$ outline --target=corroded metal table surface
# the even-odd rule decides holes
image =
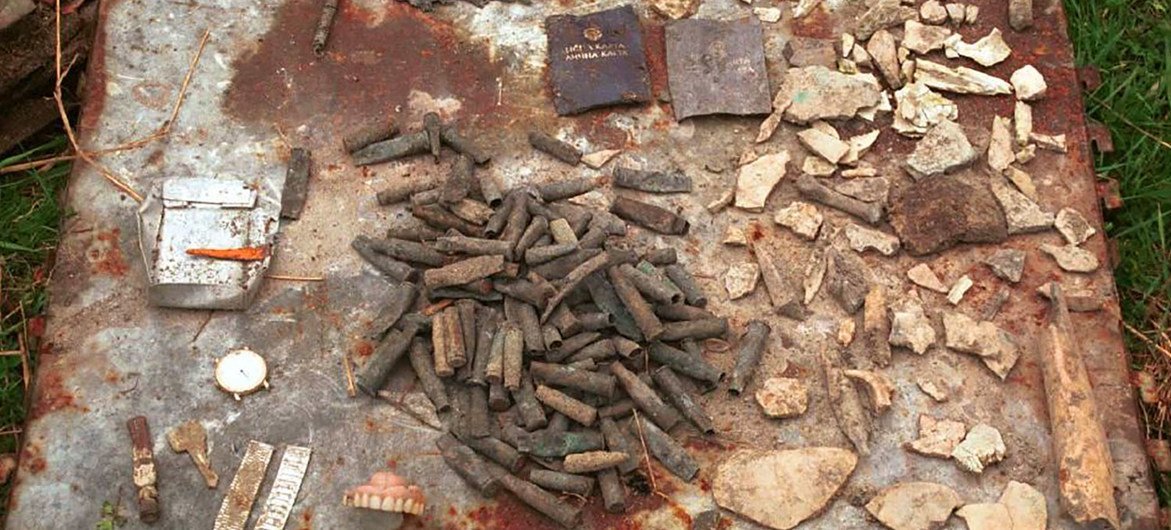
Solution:
[[[729,265],[751,260],[747,250],[719,245],[725,226],[760,221],[752,235],[800,272],[813,248],[771,222],[772,213],[795,198],[795,163],[761,215],[729,210],[713,216],[702,208],[733,184],[736,159],[753,145],[759,118],[707,117],[676,123],[665,96],[662,24],[640,6],[656,103],[556,118],[546,86],[544,15],[566,12],[579,14],[616,6],[618,1],[445,6],[429,16],[392,0],[342,1],[326,56],[318,60],[309,48],[320,2],[312,0],[137,2],[103,1],[101,32],[92,57],[80,130],[88,147],[108,147],[145,135],[165,119],[204,27],[213,33],[170,138],[104,159],[139,190],[164,177],[239,174],[282,180],[289,145],[313,148],[316,170],[302,219],[282,226],[273,273],[326,276],[323,283],[268,282],[247,312],[182,311],[147,307],[144,266],[135,242],[135,203],[82,164],[76,167],[66,200],[70,210],[52,279],[50,313],[8,525],[20,529],[92,527],[103,501],[133,500],[125,419],[141,414],[150,418],[158,462],[163,528],[208,528],[248,440],[313,447],[314,453],[290,528],[380,528],[382,514],[341,507],[342,491],[387,465],[420,483],[430,504],[417,527],[535,528],[549,523],[507,496],[484,502],[438,459],[433,432],[378,401],[345,396],[341,354],[367,355],[372,347],[357,338],[389,290],[347,247],[354,234],[377,234],[400,210],[377,207],[373,193],[392,178],[444,175],[446,166],[423,159],[355,169],[340,150],[340,130],[371,114],[392,113],[409,126],[433,109],[481,137],[497,153],[489,169],[511,183],[594,173],[585,168],[569,168],[530,150],[523,139],[530,128],[564,132],[587,150],[621,148],[626,159],[655,167],[679,166],[697,180],[691,195],[648,200],[682,209],[694,228],[686,238],[661,237],[633,228],[634,238],[677,248],[707,288],[714,310],[731,318],[737,330],[769,306],[763,287],[745,299],[728,302],[720,278]],[[898,382],[894,408],[879,420],[872,446],[837,499],[803,528],[877,528],[861,507],[875,491],[900,480],[929,480],[953,486],[967,502],[994,502],[1009,479],[1032,483],[1048,496],[1051,528],[1076,527],[1060,513],[1037,349],[1030,347],[1046,320],[1047,305],[1032,293],[1038,285],[1056,278],[1113,293],[1112,275],[1105,269],[1074,280],[1035,248],[1060,237],[1052,232],[1013,237],[1004,245],[1028,251],[1025,275],[996,321],[1026,344],[1019,364],[1003,384],[974,358],[936,347],[923,358],[899,351],[889,372]],[[803,323],[768,315],[775,334],[753,387],[736,399],[723,390],[703,396],[721,434],[708,441],[685,429],[675,433],[699,457],[702,468],[695,483],[683,484],[657,473],[662,496],[637,497],[627,516],[607,516],[596,497],[585,508],[587,527],[688,528],[691,516],[712,506],[709,488],[720,456],[737,447],[847,446],[826,401],[817,351],[833,341],[843,311],[823,291]],[[1024,34],[1008,30],[1002,1],[979,0],[981,20],[960,30],[969,41],[1001,26],[1014,55],[989,71],[1003,78],[1027,62],[1037,66],[1049,82],[1049,95],[1035,106],[1037,130],[1069,137],[1069,155],[1042,152],[1030,166],[1046,210],[1072,205],[1101,227],[1076,74],[1060,1],[1038,0],[1036,29]],[[1113,296],[1104,312],[1073,315],[1115,461],[1117,495],[1126,528],[1154,528],[1156,509]],[[951,463],[909,454],[900,445],[914,438],[920,413],[994,425],[1005,435],[1009,458],[977,477]],[[784,73],[783,45],[791,35],[832,38],[849,29],[861,6],[830,1],[839,11],[765,26],[766,56],[774,90]],[[213,387],[213,359],[236,347],[251,347],[268,357],[272,388],[236,402]],[[968,273],[977,283],[958,309],[975,315],[1000,282],[979,261],[995,248],[965,245],[928,259],[946,283]],[[750,396],[762,379],[783,373],[809,378],[813,390],[807,414],[784,422],[764,418]],[[224,479],[218,491],[206,489],[187,456],[169,451],[165,431],[194,417],[208,425],[211,463]],[[1012,98],[957,97],[960,119],[977,145],[984,145],[992,116],[1011,116]],[[892,133],[887,114],[879,142],[867,157],[900,188],[912,182],[898,166],[914,144]],[[900,296],[912,288],[902,274],[918,260],[903,254],[895,257],[864,256],[884,284]],[[916,373],[945,371],[963,382],[947,403],[936,404],[914,386]],[[705,0],[698,16],[735,20],[751,13],[739,0]],[[789,149],[799,161],[802,151],[787,124],[759,152]],[[937,327],[944,296],[921,292]],[[1102,230],[1085,246],[1107,262]],[[410,384],[410,370],[402,369],[390,383],[398,389]],[[711,362],[730,369],[733,354],[711,354]],[[827,223],[839,229],[850,219],[828,210]],[[852,122],[841,127],[849,135],[874,127]],[[603,189],[589,198],[606,201],[613,193]]]

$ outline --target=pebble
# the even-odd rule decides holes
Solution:
[[[940,420],[928,415],[923,414],[919,415],[919,434],[917,439],[904,445],[907,450],[921,455],[935,458],[950,459],[955,448],[963,441],[967,431],[966,426],[961,422],[944,419]]]
[[[908,279],[916,285],[940,293],[947,293],[948,289],[930,267],[925,263],[921,263],[908,270],[907,275]]]
[[[847,450],[829,447],[807,447],[799,449],[766,451],[744,450],[735,452],[718,466],[712,484],[712,493],[717,505],[765,527],[781,530],[787,530],[820,513],[844,485],[857,464],[857,455]]]
[[[777,153],[765,154],[748,164],[741,166],[738,177],[735,201],[735,207],[755,212],[763,211],[767,199],[781,179],[785,176],[786,170],[790,157],[788,151],[782,151]]]
[[[947,520],[955,508],[962,504],[960,496],[952,489],[943,485],[927,482],[904,482],[887,487],[880,492],[866,505],[866,510],[891,530],[929,530],[940,528]]]
[[[913,152],[906,160],[907,171],[916,180],[953,171],[970,163],[977,158],[978,154],[969,141],[962,128],[956,122],[944,120],[930,129],[916,145]]]
[[[743,297],[751,293],[755,288],[760,276],[759,268],[757,264],[753,263],[739,263],[728,268],[724,276],[725,286],[730,300],[735,300]]]
[[[1025,263],[1026,253],[1016,249],[1006,248],[997,251],[985,259],[984,263],[988,265],[992,272],[998,277],[1013,283],[1019,282],[1022,275]]]
[[[1061,246],[1049,244],[1041,244],[1040,250],[1051,256],[1055,260],[1059,267],[1066,271],[1071,272],[1089,273],[1098,269],[1100,263],[1096,256],[1091,252],[1076,246],[1068,245]]]
[[[1047,90],[1047,85],[1043,75],[1033,65],[1025,65],[1017,70],[1011,75],[1010,80],[1017,98],[1023,101],[1034,101],[1042,98],[1045,94]]]
[[[997,429],[986,424],[978,424],[969,431],[964,439],[953,451],[952,456],[959,466],[966,471],[978,474],[982,473],[987,466],[1002,461],[1007,450],[1000,433]]]
[[[774,217],[774,223],[790,229],[803,238],[811,241],[815,239],[824,220],[823,216],[815,205],[800,201],[794,201],[777,212]]]
[[[891,256],[898,252],[901,243],[897,237],[878,230],[864,227],[854,223],[849,223],[844,230],[845,236],[851,248],[857,252],[862,253],[868,250],[873,249],[885,256]]]
[[[765,415],[774,418],[791,418],[799,416],[806,412],[808,405],[808,385],[804,380],[793,378],[776,377],[767,379],[755,393],[755,398]]]
[[[959,304],[967,292],[974,284],[970,277],[966,275],[964,275],[955,282],[949,291],[947,297],[948,301],[954,306]]]
[[[1077,211],[1067,207],[1058,211],[1055,218],[1054,226],[1070,245],[1079,245],[1087,240],[1097,232],[1083,215]]]

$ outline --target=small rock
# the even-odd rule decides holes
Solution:
[[[881,367],[889,366],[892,357],[888,339],[890,332],[890,323],[886,289],[881,285],[874,285],[865,298],[863,308],[862,329],[863,345],[865,352],[874,363]]]
[[[828,289],[830,294],[834,296],[841,307],[849,314],[855,314],[861,307],[870,289],[870,273],[865,263],[857,254],[840,252],[832,248],[827,251],[830,261],[828,269]]]
[[[1026,65],[1015,71],[1009,78],[1018,99],[1024,101],[1034,101],[1043,97],[1047,89],[1047,85],[1043,75],[1033,65]]]
[[[839,162],[845,165],[852,166],[857,164],[862,156],[864,156],[875,143],[880,135],[880,130],[876,130],[851,137],[847,142],[850,146],[847,154]]]
[[[1070,245],[1060,246],[1048,244],[1041,244],[1040,250],[1051,256],[1064,271],[1073,272],[1087,273],[1095,271],[1100,265],[1099,261],[1093,253],[1079,247]]]
[[[803,291],[804,295],[803,299],[805,305],[810,304],[820,289],[825,275],[827,271],[827,259],[823,253],[815,252],[811,254],[803,275]]]
[[[851,51],[850,59],[858,66],[862,66],[873,69],[873,59],[866,49],[866,48],[860,45],[856,45]]]
[[[963,440],[953,451],[952,456],[960,467],[967,471],[978,474],[982,473],[986,466],[999,462],[1005,457],[1006,449],[1000,433],[997,429],[986,424],[978,424],[971,429]]]
[[[958,444],[963,441],[967,430],[963,423],[950,420],[938,420],[928,415],[923,414],[919,415],[919,438],[904,445],[907,450],[921,455],[935,458],[950,459],[954,450]]]
[[[740,226],[732,225],[725,228],[725,234],[722,243],[731,246],[747,246],[748,242],[744,228]]]
[[[586,154],[581,157],[581,161],[590,168],[599,169],[616,156],[623,151],[619,149],[607,149]]]
[[[726,190],[717,198],[706,205],[705,208],[709,213],[714,214],[718,213],[728,206],[732,204],[736,191],[734,187],[730,189]]]
[[[868,406],[874,415],[880,415],[892,406],[892,396],[895,391],[895,386],[890,377],[883,373],[874,371],[852,370],[845,370],[843,373],[846,377],[862,383],[868,398]]]
[[[1012,522],[1012,530],[1046,530],[1048,521],[1047,512],[1047,504],[1044,495],[1030,485],[1015,481],[1010,481],[1004,490],[998,502],[1006,507]]]
[[[819,156],[811,155],[805,157],[802,167],[802,172],[811,176],[824,177],[832,176],[837,169],[836,165],[827,161]]]
[[[992,192],[1001,206],[1005,216],[1008,234],[1012,235],[1046,230],[1053,226],[1054,214],[1042,210],[1039,205],[1012,187],[1002,178],[994,176],[989,181]]]
[[[961,127],[953,121],[945,120],[931,128],[916,145],[914,150],[906,161],[907,170],[916,180],[953,171],[974,161],[978,156]]]
[[[1004,172],[1015,160],[1012,135],[1009,118],[994,116],[991,132],[990,142],[987,153],[987,160],[989,167],[999,173]]]
[[[968,275],[964,275],[956,281],[948,292],[947,299],[954,306],[960,303],[968,290],[975,284]]]
[[[823,350],[822,357],[825,377],[827,396],[840,430],[862,455],[869,455],[869,444],[871,428],[871,419],[862,402],[857,390],[841,369],[834,365]]]
[[[724,272],[725,287],[728,293],[730,300],[735,300],[751,293],[755,288],[760,275],[758,264],[752,263],[740,263],[730,267]]]
[[[897,89],[903,87],[903,82],[899,74],[899,61],[897,55],[897,46],[894,36],[883,28],[874,33],[867,43],[866,50],[891,89]]]
[[[1092,227],[1086,218],[1077,211],[1067,207],[1058,211],[1055,218],[1054,226],[1070,245],[1079,245],[1087,240],[1096,233],[1096,229]]]
[[[800,449],[773,451],[740,450],[719,464],[712,485],[713,496],[717,505],[764,526],[779,530],[787,530],[820,513],[844,485],[857,463],[857,455],[841,448],[819,447],[809,447]]]
[[[17,466],[16,458],[11,454],[0,455],[0,486],[7,484]]]
[[[910,137],[921,137],[932,127],[944,121],[955,121],[958,117],[958,108],[954,102],[933,91],[925,85],[920,83],[909,83],[895,93],[896,107],[892,127],[902,135]]]
[[[1058,135],[1047,135],[1034,132],[1030,134],[1030,139],[1037,144],[1040,148],[1060,153],[1067,153],[1066,138],[1064,134]]]
[[[1002,95],[1012,93],[1013,87],[1006,81],[982,72],[965,67],[952,68],[919,58],[916,63],[914,80],[935,89],[950,92],[965,94],[988,95]]]
[[[1022,31],[1032,26],[1033,22],[1033,0],[1009,0],[1009,21],[1012,28],[1017,31]]]
[[[952,33],[950,29],[945,27],[922,24],[913,20],[908,20],[904,25],[904,35],[901,45],[908,49],[921,55],[925,55],[933,51],[944,48],[945,41]]]
[[[819,6],[821,0],[799,0],[794,7],[793,16],[796,19],[802,18],[810,13],[818,4]]]
[[[1010,165],[1004,172],[1005,177],[1023,194],[1031,200],[1035,202],[1037,199],[1037,191],[1033,179],[1028,173]]]
[[[950,290],[944,285],[940,279],[926,263],[921,263],[908,270],[907,275],[911,282],[921,287],[940,293],[946,293]]]
[[[852,318],[846,318],[841,321],[837,333],[837,342],[843,347],[848,347],[854,340],[856,328],[856,321]]]
[[[963,42],[961,34],[952,34],[945,43],[945,52],[949,58],[964,57],[970,59],[985,67],[990,67],[1003,61],[1011,54],[1011,50],[1005,42],[999,29],[993,28],[988,35],[970,44]]]
[[[894,310],[892,314],[891,331],[888,341],[890,345],[908,348],[915,353],[922,356],[936,340],[936,334],[930,320],[924,313],[922,306],[917,301],[909,301],[900,309]]]
[[[978,18],[980,10],[979,6],[973,4],[965,5],[965,13],[964,22],[967,24],[975,24]]]
[[[955,3],[946,4],[945,10],[946,9],[950,23],[958,25],[964,23],[966,12],[965,6],[963,4]]]
[[[1031,135],[1033,127],[1032,108],[1029,104],[1021,101],[1017,101],[1014,106],[1013,121],[1013,136],[1015,147],[1019,149],[1025,148],[1031,141]]]
[[[672,19],[679,19],[688,17],[694,14],[698,6],[699,2],[695,0],[651,0],[650,4],[652,9],[666,17]]]
[[[774,222],[779,225],[787,227],[803,238],[811,241],[815,239],[824,219],[819,210],[812,204],[800,201],[795,201],[778,211],[774,217]]]
[[[799,124],[805,124],[816,120],[837,119],[848,119],[854,117],[860,109],[874,106],[880,103],[880,87],[869,82],[861,76],[844,74],[822,66],[810,66],[798,68],[790,68],[773,102],[774,110],[782,113],[785,120]]]
[[[873,177],[877,176],[877,170],[873,167],[868,165],[860,165],[860,167],[848,169],[844,169],[841,173],[842,178]],[[865,162],[861,163],[865,164]]]
[[[943,4],[936,0],[929,0],[920,5],[920,16],[923,21],[929,24],[942,24],[948,21],[948,13]]]
[[[808,406],[808,385],[805,381],[800,379],[779,377],[767,379],[754,395],[764,414],[774,418],[792,418],[804,414]]]
[[[845,236],[851,248],[861,253],[872,248],[885,256],[895,255],[900,247],[899,238],[875,229],[866,228],[851,222],[844,228]]]
[[[949,399],[949,395],[947,391],[939,386],[936,382],[926,379],[921,378],[916,380],[916,384],[921,390],[935,401],[939,403],[945,402]],[[950,457],[950,452],[947,456]]]
[[[849,152],[850,148],[849,144],[829,135],[819,129],[811,128],[800,132],[797,135],[801,143],[808,149],[832,164],[836,164]]]
[[[787,165],[790,159],[788,151],[782,151],[761,156],[756,160],[741,167],[739,173],[735,201],[735,206],[749,211],[758,212],[763,211],[767,198],[785,174]]]
[[[873,178],[860,178],[847,181],[834,185],[833,189],[838,192],[851,197],[867,202],[874,202],[887,203],[890,186],[888,179],[884,177],[875,177]]]
[[[984,260],[995,275],[1002,279],[1015,283],[1020,281],[1025,262],[1026,253],[1016,249],[1000,249]]]
[[[977,179],[969,176],[947,175],[921,180],[906,188],[892,199],[889,218],[891,224],[907,252],[916,256],[928,254],[949,248],[958,243],[998,243],[1007,239],[1008,233],[1004,215],[993,195],[986,186]]]
[[[763,22],[768,23],[777,23],[781,18],[782,14],[781,9],[772,7],[759,7],[753,9],[754,14]]]
[[[820,39],[808,37],[793,37],[786,42],[783,54],[790,67],[822,66],[830,69],[836,64],[837,54],[834,48],[834,41],[829,39]]]
[[[998,503],[978,503],[965,505],[957,511],[956,515],[964,520],[969,530],[1015,530],[1012,520],[1006,507]]]
[[[944,313],[943,322],[945,333],[945,346],[959,352],[971,354],[979,356],[986,366],[1002,380],[1006,379],[1008,374],[1015,365],[1020,355],[1020,350],[1014,338],[1007,332],[1001,329],[991,322],[986,321],[978,322],[967,316],[960,313]]]
[[[917,18],[918,12],[915,8],[901,5],[900,0],[877,0],[872,2],[871,6],[858,20],[855,34],[859,40],[868,40],[876,31]]]
[[[860,73],[857,63],[852,59],[839,58],[836,61],[838,71],[847,74],[856,74]],[[861,48],[855,47],[855,53]]]
[[[856,38],[851,33],[843,33],[841,36],[841,44],[840,57],[845,58],[850,57],[855,46],[856,42]]]
[[[885,488],[866,505],[867,511],[892,530],[931,530],[942,527],[956,507],[962,503],[960,496],[949,487],[929,482],[904,482]]]
[[[1008,302],[1011,296],[1011,289],[1002,285],[993,297],[989,298],[981,311],[981,319],[986,321],[993,320],[1000,311],[1003,306]]]
[[[1026,164],[1031,161],[1036,157],[1036,144],[1029,144],[1019,149],[1016,154],[1016,161],[1021,164]]]

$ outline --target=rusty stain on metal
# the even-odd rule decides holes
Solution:
[[[206,483],[208,488],[215,489],[218,483],[218,476],[210,465],[207,453],[207,438],[206,431],[198,420],[189,420],[170,430],[167,434],[168,443],[176,453],[187,453]]]
[[[145,523],[154,523],[160,518],[161,510],[159,502],[159,494],[157,482],[157,473],[153,450],[153,441],[146,418],[142,416],[137,416],[130,419],[127,424],[132,444],[133,470],[133,482],[137,492],[137,498],[140,519]]]
[[[248,445],[239,467],[223,500],[213,526],[213,530],[243,530],[251,512],[252,507],[262,482],[274,450],[273,446],[258,441],[252,440]]]
[[[713,114],[754,115],[772,112],[772,94],[765,65],[762,27],[759,21],[753,18],[730,22],[696,19],[687,19],[669,22],[666,27],[666,54],[669,84],[676,121],[687,117]]]
[[[619,104],[643,103],[650,100],[649,77],[639,20],[632,7],[628,5],[582,16],[558,15],[548,17],[545,22],[548,45],[549,73],[555,107],[558,114],[565,115],[577,114],[595,108]]]

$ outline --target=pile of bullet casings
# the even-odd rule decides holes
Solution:
[[[589,497],[596,480],[607,511],[621,513],[627,506],[622,476],[637,471],[644,449],[681,480],[693,480],[699,464],[667,433],[684,419],[705,435],[715,433],[712,422],[692,392],[714,390],[726,374],[703,359],[699,342],[727,335],[728,322],[704,309],[708,300],[694,279],[677,261],[674,249],[656,249],[640,254],[623,246],[627,221],[664,234],[686,234],[688,222],[669,211],[619,195],[608,213],[563,201],[605,184],[593,176],[525,186],[505,192],[489,175],[476,176],[475,167],[489,158],[434,115],[426,116],[423,130],[392,138],[391,127],[345,139],[355,161],[364,165],[428,152],[437,158],[442,144],[459,153],[447,180],[402,180],[377,194],[382,206],[408,201],[415,222],[393,226],[383,240],[360,236],[352,246],[369,263],[396,282],[391,300],[372,323],[370,334],[380,344],[354,377],[363,393],[376,397],[401,357],[407,356],[422,388],[449,431],[436,442],[448,466],[488,498],[504,488],[535,509],[566,527],[580,522],[580,508],[550,491]],[[769,327],[754,320],[743,339],[730,387],[736,394],[744,388],[763,352]],[[614,186],[649,191],[690,191],[690,180],[682,174],[617,169]],[[538,132],[529,137],[534,148],[574,165],[582,155],[570,145]],[[419,289],[413,282],[420,282],[427,302],[417,301]],[[525,459],[533,462],[524,480]]]

